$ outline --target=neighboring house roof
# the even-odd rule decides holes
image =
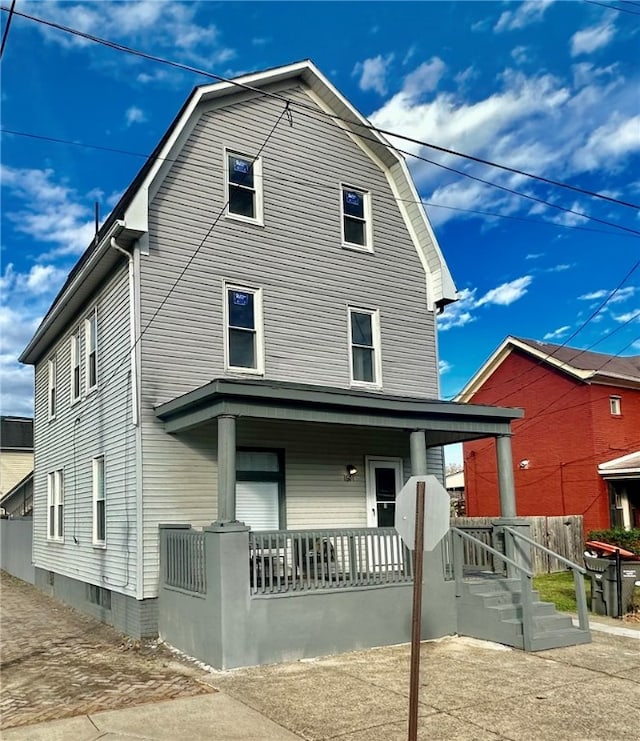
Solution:
[[[23,493],[25,489],[32,483],[34,471],[32,470],[8,491],[0,500],[0,508],[11,510],[13,499],[22,502],[24,494]]]
[[[512,351],[519,351],[525,353],[538,362],[563,372],[584,383],[615,385],[640,389],[640,356],[622,357],[600,353],[596,353],[566,346],[547,343],[529,339],[508,336],[498,348],[476,373],[457,396],[455,400],[463,402],[469,401]]]
[[[632,478],[640,477],[640,451],[637,451],[598,465],[598,473],[606,479],[617,478]]]
[[[110,247],[111,237],[117,237],[126,245],[148,232],[149,189],[168,172],[171,162],[184,143],[198,114],[197,109],[202,103],[241,93],[247,95],[247,87],[255,91],[277,84],[298,79],[306,84],[315,102],[328,113],[340,118],[340,126],[375,161],[383,166],[427,275],[428,297],[432,308],[439,308],[457,299],[456,289],[403,157],[391,146],[387,139],[371,128],[369,123],[322,74],[311,61],[307,60],[240,77],[232,82],[220,82],[195,88],[162,138],[74,268],[36,332],[20,357],[21,362],[33,364],[46,352],[59,333],[87,299],[103,277],[122,257]],[[286,99],[280,96],[284,105]]]
[[[33,451],[33,419],[21,417],[2,416],[0,419],[0,450],[8,450],[31,452]]]
[[[447,475],[445,479],[445,485],[446,489],[464,489],[465,484],[464,479],[464,471],[459,471],[454,473]]]

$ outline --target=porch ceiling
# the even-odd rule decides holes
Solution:
[[[523,410],[380,394],[360,391],[334,389],[283,382],[218,379],[191,392],[156,407],[156,416],[163,421],[167,432],[176,433],[204,424],[221,415],[280,420],[428,431],[429,445],[439,445],[491,436],[510,434],[510,421],[523,417]]]

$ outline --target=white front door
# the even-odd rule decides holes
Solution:
[[[366,460],[367,464],[366,479],[367,503],[367,523],[369,527],[394,527],[395,517],[395,503],[396,497],[402,486],[402,458],[380,458],[368,457]]]

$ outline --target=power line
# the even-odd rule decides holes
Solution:
[[[12,3],[9,11],[9,15],[2,38],[0,49],[0,60],[4,53],[4,52],[11,23],[14,13],[16,2],[16,0],[12,0]]]
[[[636,12],[628,9],[602,3],[595,0],[584,0],[587,4],[591,4],[624,13],[635,15],[640,15],[640,12]],[[634,5],[636,3],[629,3]]]
[[[242,82],[148,53],[51,21],[24,13],[16,12],[16,14],[27,19],[91,41],[115,50],[196,74],[243,88],[313,112],[317,116],[318,112],[335,121],[340,121],[366,129],[385,136],[389,136],[478,163],[493,167],[575,192],[636,210],[640,208],[640,205],[620,200],[609,196],[504,165],[488,160],[437,145],[376,127],[370,123],[346,118],[320,110],[316,107],[293,101],[278,93],[268,92]],[[411,156],[417,156],[409,152],[402,152]],[[396,149],[389,144],[384,144],[391,149]],[[374,140],[378,144],[383,143],[378,140]]]
[[[134,343],[130,349],[130,353],[136,348],[171,296],[193,262],[202,249],[211,234],[224,214],[229,204],[229,200],[227,199],[209,227],[206,233],[199,243],[195,250],[189,258],[178,275],[144,327],[140,332]],[[250,170],[253,174],[253,169],[256,162],[264,150],[275,132],[278,125],[283,118],[288,115],[289,109],[287,104],[281,112],[258,150],[256,155],[251,159]],[[113,372],[107,379],[103,387],[103,393],[120,368],[115,368]]]
[[[418,203],[426,206],[479,215],[537,224],[568,229],[572,229],[614,236],[635,236],[608,230],[594,229],[584,226],[566,224],[545,220],[528,218],[473,209],[467,209],[460,207],[455,207],[424,200],[404,199],[396,198],[397,201],[407,203]],[[16,136],[100,151],[119,154],[141,158],[147,160],[151,155],[134,151],[81,142],[76,140],[71,140],[25,132],[0,127],[0,132]],[[296,178],[285,178],[281,177],[277,180],[299,183],[307,185],[312,184],[317,188],[321,187],[314,183]],[[161,157],[157,156],[155,160],[164,162],[185,163],[180,157]],[[212,168],[207,168],[189,165],[190,169],[212,172]],[[286,172],[272,166],[271,170],[282,174]]]

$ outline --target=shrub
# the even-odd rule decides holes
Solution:
[[[630,551],[640,556],[640,529],[625,530],[621,528],[612,528],[614,529],[592,531],[588,533],[587,540],[592,540],[604,542],[611,544]]]

